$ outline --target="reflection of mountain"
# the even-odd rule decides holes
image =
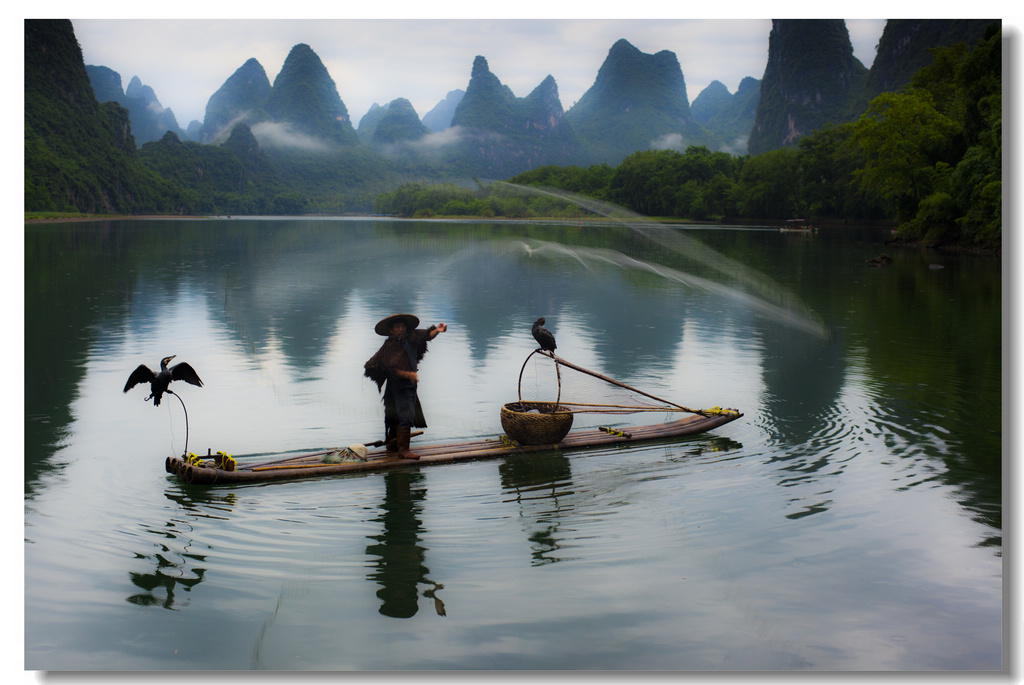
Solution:
[[[104,312],[120,310],[131,276],[122,268],[117,253],[118,236],[108,222],[84,231],[78,225],[34,226],[25,230],[25,381],[25,493],[28,498],[43,472],[61,467],[51,462],[73,420],[71,406],[85,371],[85,359],[89,348],[102,333],[104,326],[97,324]],[[100,257],[113,252],[115,256],[109,261]]]
[[[396,225],[389,222],[296,222],[268,230],[267,221],[233,220],[212,223],[188,222],[173,242],[151,223],[116,222],[108,229],[125,262],[122,274],[137,273],[135,283],[118,285],[131,300],[127,324],[141,335],[154,325],[145,314],[156,304],[179,296],[185,287],[202,292],[213,309],[223,311],[224,321],[249,351],[261,351],[273,342],[293,368],[308,369],[318,365],[354,291],[380,313],[415,307],[423,292],[444,290],[456,319],[472,323],[465,328],[475,360],[485,358],[498,338],[510,335],[522,335],[529,345],[529,325],[539,316],[546,316],[556,336],[560,325],[574,325],[590,340],[607,373],[626,378],[655,366],[670,365],[687,317],[689,290],[610,266],[597,278],[579,276],[592,266],[582,266],[571,254],[555,260],[528,256],[523,239],[512,237],[519,229],[504,230],[500,240],[479,240],[473,228],[462,238],[438,234],[435,225]],[[607,243],[608,237],[598,234],[593,240]],[[102,282],[118,277],[104,272]]]
[[[773,322],[765,322],[761,328],[764,348],[762,372],[767,392],[765,399],[765,416],[769,423],[766,428],[773,439],[785,445],[804,445],[827,422],[843,387],[846,373],[845,350],[840,343],[828,344],[800,332]]]
[[[351,269],[361,270],[354,263],[360,254],[358,239],[326,241],[317,229],[299,228],[300,221],[291,229],[267,231],[265,221],[232,221],[232,240],[212,246],[214,254],[200,265],[205,281],[213,281],[211,305],[223,310],[229,324],[250,351],[263,351],[269,343],[277,344],[289,364],[300,370],[314,367],[322,360],[339,319],[344,315],[348,302],[348,295],[358,282]]]
[[[529,333],[532,322],[541,315],[547,318],[547,325],[559,340],[570,340],[561,334],[571,326],[589,348],[574,351],[563,342],[558,349],[567,360],[596,354],[601,371],[623,381],[672,366],[690,312],[688,300],[694,292],[648,274],[609,265],[588,255],[588,244],[603,245],[609,236],[598,235],[590,239],[575,237],[582,244],[568,246],[560,254],[543,256],[528,249],[533,239],[514,238],[476,243],[459,251],[447,266],[446,279],[451,280],[453,311],[459,320],[474,322],[467,332],[474,360],[485,357],[498,339],[513,335],[524,337],[523,358],[535,347]],[[703,313],[711,327],[724,326],[736,316],[722,309]]]

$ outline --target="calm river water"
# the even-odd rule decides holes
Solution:
[[[633,229],[627,226],[315,219],[117,221],[25,226],[24,666],[30,670],[268,669],[272,670],[541,669],[834,670],[1001,669],[1003,655],[1001,273],[999,259],[885,248],[880,230],[832,229],[810,237],[754,228]],[[375,386],[360,371],[380,343],[374,322],[398,310],[448,325],[422,363],[420,393],[429,426],[413,445],[500,435],[499,408],[516,397],[519,367],[534,347],[529,325],[544,315],[563,358],[689,407],[729,406],[745,412],[741,419],[702,435],[662,443],[415,468],[388,473],[247,486],[187,487],[164,471],[165,456],[222,449],[243,461],[281,452],[330,448],[382,438],[382,406]],[[144,386],[121,392],[130,371],[172,354],[196,367],[206,386],[177,386],[188,412],[171,396],[155,409]],[[619,427],[652,421],[641,415],[594,418]],[[876,268],[866,263],[885,250],[893,262]]]

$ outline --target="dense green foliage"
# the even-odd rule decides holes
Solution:
[[[740,166],[738,159],[726,153],[710,152],[707,148],[691,146],[685,153],[670,151],[641,151],[628,156],[616,169],[609,181],[608,198],[645,215],[699,219],[730,217],[737,215],[734,198],[735,182]]]
[[[464,188],[451,183],[430,185],[411,183],[401,186],[393,192],[380,194],[374,201],[374,210],[381,214],[423,218],[438,216],[453,217],[501,217],[517,219],[534,218],[576,218],[590,215],[587,211],[569,201],[541,193],[528,193],[506,184],[495,184],[475,189]]]
[[[751,128],[747,150],[754,155],[784,146],[794,146],[803,137],[826,126],[855,122],[866,110],[870,101],[884,92],[894,92],[905,86],[919,69],[933,62],[933,48],[961,43],[968,45],[978,44],[991,20],[924,19],[887,20],[870,71],[853,54],[851,42],[843,20],[821,19],[777,19],[772,22],[767,63],[760,90],[755,125]],[[720,130],[717,126],[707,125],[713,131]]]
[[[182,141],[170,131],[159,141],[142,146],[138,154],[143,163],[182,189],[180,204],[174,208],[177,214],[290,214],[303,212],[305,203],[281,181],[274,164],[260,149],[247,126],[239,123],[223,146],[204,145],[190,141]]]
[[[895,94],[884,94],[873,100],[868,112],[852,128],[850,143],[864,159],[853,175],[859,188],[868,196],[880,202],[901,222],[897,231],[902,238],[927,244],[957,243],[984,248],[998,247],[1001,240],[1001,161],[1002,143],[1001,36],[997,25],[992,27],[974,51],[961,45],[933,50],[936,60],[916,74],[910,87]]]
[[[604,164],[587,167],[544,166],[511,178],[510,184],[567,191],[615,203],[644,215],[705,221],[749,218],[782,220],[806,213],[811,206],[804,189],[816,190],[819,195],[831,192],[835,195],[850,179],[816,179],[817,185],[811,182],[805,163],[821,163],[822,150],[810,147],[807,153],[787,148],[752,157],[736,157],[723,152],[713,152],[702,146],[691,146],[683,153],[670,150],[646,150],[632,154],[615,167]],[[433,193],[443,193],[440,189],[414,184],[380,196],[374,208],[380,212],[411,216],[428,207],[431,214],[448,214]],[[824,211],[813,213],[814,217],[843,216],[839,210],[850,206],[841,203],[843,198],[830,197],[827,204],[819,203]],[[509,192],[502,185],[487,189],[462,192],[480,202],[499,192]],[[540,215],[536,201],[543,196],[525,195],[531,215]],[[480,216],[514,215],[484,212]]]

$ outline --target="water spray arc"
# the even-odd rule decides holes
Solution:
[[[576,259],[586,266],[587,260],[594,260],[624,268],[641,269],[670,280],[739,302],[766,316],[828,341],[832,340],[832,334],[819,315],[802,302],[796,295],[768,276],[736,260],[721,254],[675,227],[665,225],[614,204],[561,190],[518,185],[500,181],[492,182],[528,194],[541,194],[572,203],[624,226],[650,241],[707,269],[728,277],[736,285],[730,285],[664,265],[647,262],[614,250],[603,248],[570,248],[560,244],[537,241],[525,248],[531,254],[559,254]]]

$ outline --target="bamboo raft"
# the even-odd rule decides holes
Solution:
[[[167,457],[164,469],[189,484],[212,485],[250,483],[327,477],[354,473],[512,456],[535,452],[557,450],[574,450],[606,445],[649,442],[702,433],[730,422],[743,416],[737,409],[716,409],[671,422],[617,429],[602,427],[571,432],[557,443],[523,445],[503,434],[495,438],[457,443],[415,446],[415,450],[421,457],[416,460],[399,458],[383,449],[368,452],[365,461],[341,463],[323,463],[324,456],[336,450],[304,454],[260,463],[241,465],[223,456],[210,455],[205,459],[193,458],[191,462],[182,457]]]

